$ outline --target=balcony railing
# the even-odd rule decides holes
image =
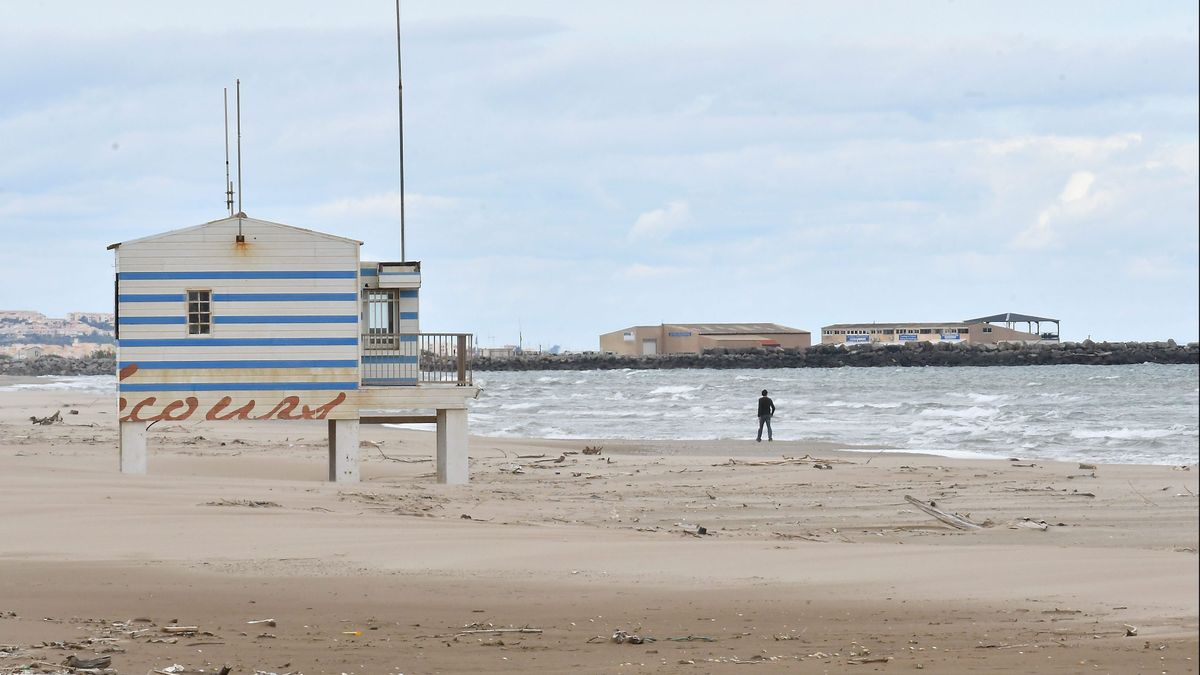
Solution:
[[[362,384],[369,386],[414,386],[424,384],[450,384],[458,386],[470,386],[473,382],[470,358],[474,348],[473,335],[453,333],[385,333],[371,332],[362,336]]]

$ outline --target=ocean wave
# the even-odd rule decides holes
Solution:
[[[116,394],[116,377],[109,375],[91,376],[38,376],[35,382],[16,383],[0,387],[0,391],[72,391],[81,393],[104,394]]]
[[[664,385],[656,388],[648,392],[648,395],[679,394],[684,394],[703,389],[702,385],[695,386],[687,385]]]
[[[898,402],[880,403],[835,400],[824,404],[825,407],[859,409],[865,408],[884,409],[892,409],[901,407],[903,404]]]
[[[523,410],[535,410],[541,408],[541,404],[536,402],[522,402],[520,403],[508,403],[500,405],[498,409],[503,410],[516,411]]]
[[[947,408],[928,408],[921,410],[918,414],[925,417],[946,418],[953,418],[976,419],[997,416],[1001,411],[997,408],[984,408],[976,406],[963,409]]]
[[[1197,430],[1188,428],[1182,425],[1173,425],[1168,429],[1131,429],[1126,427],[1110,429],[1076,429],[1070,431],[1070,437],[1078,439],[1108,439],[1131,440],[1153,440],[1178,435],[1198,435]]]
[[[972,392],[967,392],[966,397],[977,403],[990,403],[1009,399],[1010,397],[1004,394],[984,394]]]

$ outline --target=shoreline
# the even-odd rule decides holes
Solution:
[[[1198,644],[1197,470],[1154,465],[1103,465],[1081,470],[1076,463],[943,458],[934,455],[869,453],[815,443],[741,441],[608,443],[598,455],[582,455],[586,442],[472,437],[471,484],[442,486],[433,482],[433,433],[365,426],[361,484],[326,483],[325,428],[319,423],[166,424],[151,428],[149,476],[118,474],[111,402],[54,390],[0,392],[0,513],[0,594],[1,674],[18,664],[110,653],[118,673],[141,673],[170,666],[283,673],[520,672],[741,672],[749,662],[766,672],[820,673],[853,669],[1050,673],[1195,671]],[[987,525],[976,531],[957,530],[911,506],[906,495]],[[63,424],[32,426],[27,417],[66,404],[79,411]],[[616,629],[657,639],[640,645],[610,641]],[[195,625],[199,634],[172,636],[163,627]]]

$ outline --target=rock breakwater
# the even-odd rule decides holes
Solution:
[[[649,369],[694,368],[734,369],[789,368],[1055,365],[1059,364],[1114,365],[1146,363],[1169,364],[1200,364],[1200,343],[1178,345],[1173,342],[1129,342],[1117,343],[1085,341],[1081,343],[1034,345],[1007,344],[987,345],[921,343],[917,345],[862,345],[851,347],[819,345],[806,349],[713,350],[702,354],[677,354],[640,357],[607,355],[597,353],[545,354],[500,358],[475,358],[471,366],[477,371]],[[97,356],[78,358],[42,356],[28,360],[0,359],[0,375],[17,376],[67,375],[115,375],[116,367],[113,357]]]
[[[849,347],[837,345],[817,345],[807,349],[768,349],[733,351],[716,350],[698,354],[678,354],[638,357],[608,355],[596,353],[521,356],[510,358],[476,358],[472,368],[479,371],[637,369],[706,368],[794,368],[959,366],[1003,366],[1068,364],[1109,365],[1148,363],[1171,364],[1200,364],[1200,342],[1180,346],[1172,342],[1086,342],[1034,345],[1011,344],[987,345],[920,343],[916,345],[864,345]]]

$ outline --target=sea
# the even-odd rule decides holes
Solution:
[[[1190,465],[1200,461],[1200,366],[1143,364],[1115,366],[1062,365],[1058,366],[787,369],[705,369],[475,372],[475,381],[483,390],[471,404],[470,431],[476,435],[522,438],[688,440],[752,439],[756,431],[757,398],[766,389],[778,408],[773,423],[776,440],[826,441],[866,448],[961,457],[1020,458],[1108,463]],[[109,376],[39,378],[4,386],[0,389],[49,388],[99,395],[115,395],[115,378]]]

